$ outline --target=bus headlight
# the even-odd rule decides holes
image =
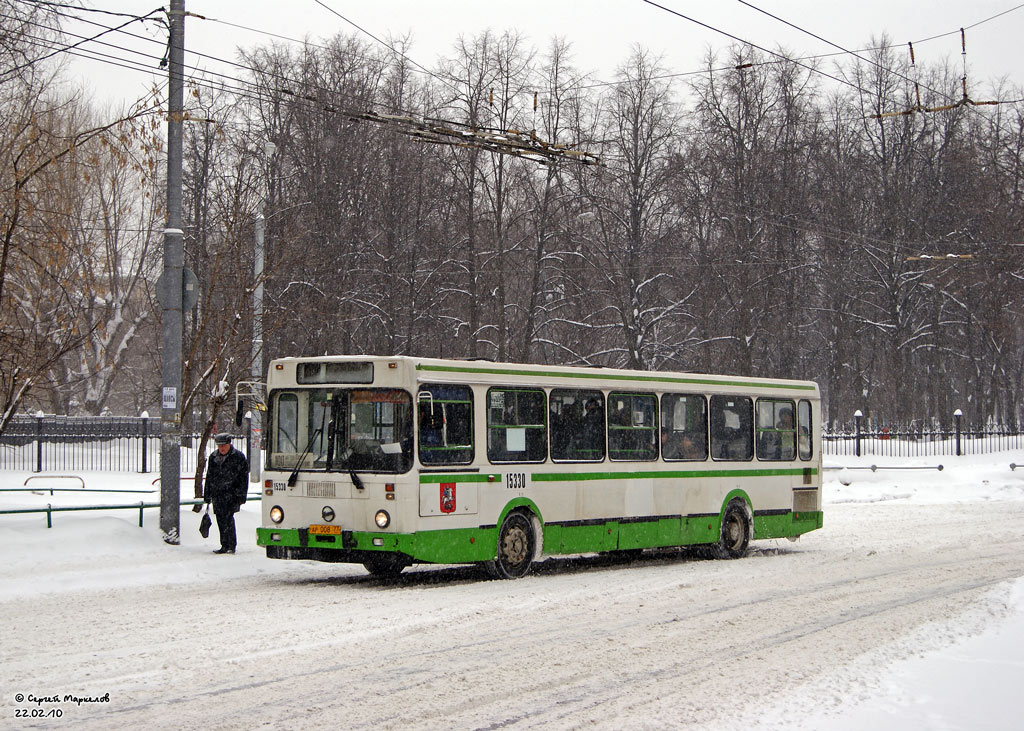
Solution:
[[[379,510],[375,515],[375,522],[379,529],[383,529],[387,528],[390,523],[390,517],[386,510]]]
[[[273,506],[269,512],[269,516],[272,522],[276,524],[282,523],[284,518],[284,513],[282,508],[278,506]]]
[[[322,519],[326,522],[333,522],[336,516],[334,509],[330,506],[325,506],[322,510]]]

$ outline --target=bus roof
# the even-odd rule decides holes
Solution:
[[[704,390],[731,389],[781,391],[814,398],[819,396],[819,386],[813,381],[662,371],[649,371],[588,366],[567,366],[512,363],[484,360],[425,358],[406,356],[345,355],[278,358],[271,362],[272,370],[274,364],[310,362],[357,362],[394,363],[416,374],[419,381],[461,382],[507,384],[510,377],[534,382],[538,385],[575,385],[581,387],[586,383],[613,388],[618,384],[638,386],[645,385],[650,388],[678,386],[687,386]]]

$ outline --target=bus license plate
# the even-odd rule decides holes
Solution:
[[[341,527],[332,525],[310,525],[309,530],[309,534],[316,535],[341,535]]]

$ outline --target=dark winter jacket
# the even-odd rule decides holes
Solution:
[[[208,457],[204,491],[204,501],[213,503],[214,508],[239,505],[245,502],[248,489],[248,463],[246,457],[238,450],[232,446],[225,456],[216,451]]]

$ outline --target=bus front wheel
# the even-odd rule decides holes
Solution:
[[[516,512],[508,515],[503,523],[498,535],[497,551],[495,560],[486,563],[486,567],[489,573],[497,578],[506,579],[520,578],[529,572],[536,547],[536,537],[533,524],[529,516]]]
[[[749,507],[745,501],[740,499],[734,499],[728,504],[724,512],[719,541],[713,545],[712,549],[714,557],[722,559],[734,559],[743,557],[747,552],[753,531],[753,517]]]

